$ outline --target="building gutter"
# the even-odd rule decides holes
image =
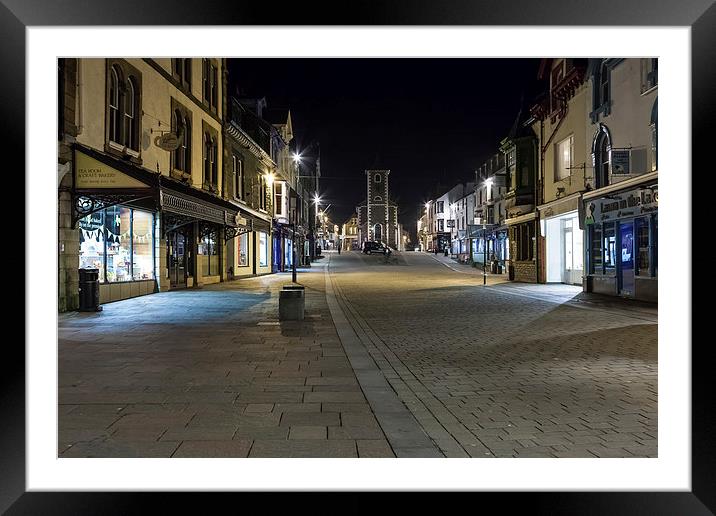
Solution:
[[[658,180],[658,170],[653,172],[648,173],[600,188],[583,194],[583,199],[587,200],[599,197],[611,193],[639,185],[644,183]]]

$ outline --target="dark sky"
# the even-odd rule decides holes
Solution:
[[[229,59],[230,93],[238,86],[246,96],[266,97],[269,108],[290,108],[297,148],[304,148],[314,139],[321,143],[321,198],[332,205],[328,215],[341,224],[355,211],[355,207],[365,196],[365,168],[386,168],[391,170],[390,183],[391,197],[400,205],[399,220],[414,234],[419,208],[436,193],[442,194],[457,183],[473,180],[475,170],[498,149],[499,141],[506,136],[519,110],[522,95],[528,99],[534,95],[539,59],[393,59],[276,58],[272,59]]]

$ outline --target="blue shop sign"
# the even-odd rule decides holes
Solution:
[[[614,194],[598,199],[585,201],[584,208],[584,226],[588,225],[625,218],[644,215],[658,210],[658,185],[646,188],[640,188]]]

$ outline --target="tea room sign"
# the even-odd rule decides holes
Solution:
[[[75,187],[78,189],[103,189],[150,188],[148,185],[117,170],[79,151],[75,151]]]

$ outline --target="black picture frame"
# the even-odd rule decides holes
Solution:
[[[693,164],[707,164],[713,130],[712,113],[716,112],[716,4],[711,0],[687,0],[646,3],[639,0],[609,0],[585,4],[568,0],[516,1],[453,0],[449,2],[417,0],[342,2],[262,2],[203,0],[197,12],[189,1],[168,0],[111,2],[107,0],[53,2],[49,0],[0,0],[0,54],[4,80],[0,81],[2,118],[6,122],[0,128],[3,143],[17,159],[14,170],[25,170],[25,109],[29,100],[25,96],[25,30],[27,26],[148,25],[514,25],[691,26],[692,128]],[[511,509],[521,507],[530,514],[716,514],[715,438],[716,430],[712,414],[715,403],[707,336],[692,348],[692,488],[691,492],[485,493],[470,494],[469,506],[478,507],[487,502]],[[122,514],[145,512],[149,502],[161,499],[164,513],[190,509],[185,494],[168,497],[160,493],[133,493],[25,492],[25,352],[15,340],[5,340],[0,397],[0,511],[9,514]],[[255,495],[239,493],[220,496],[231,503],[250,504]],[[370,494],[353,503],[342,501],[342,506],[357,510],[371,507]],[[325,493],[318,496],[303,492],[304,499],[316,498],[309,503],[331,503]],[[422,495],[412,495],[409,503],[424,504]],[[669,172],[687,175],[689,164],[684,162],[684,170]],[[680,279],[691,282],[690,270]]]

